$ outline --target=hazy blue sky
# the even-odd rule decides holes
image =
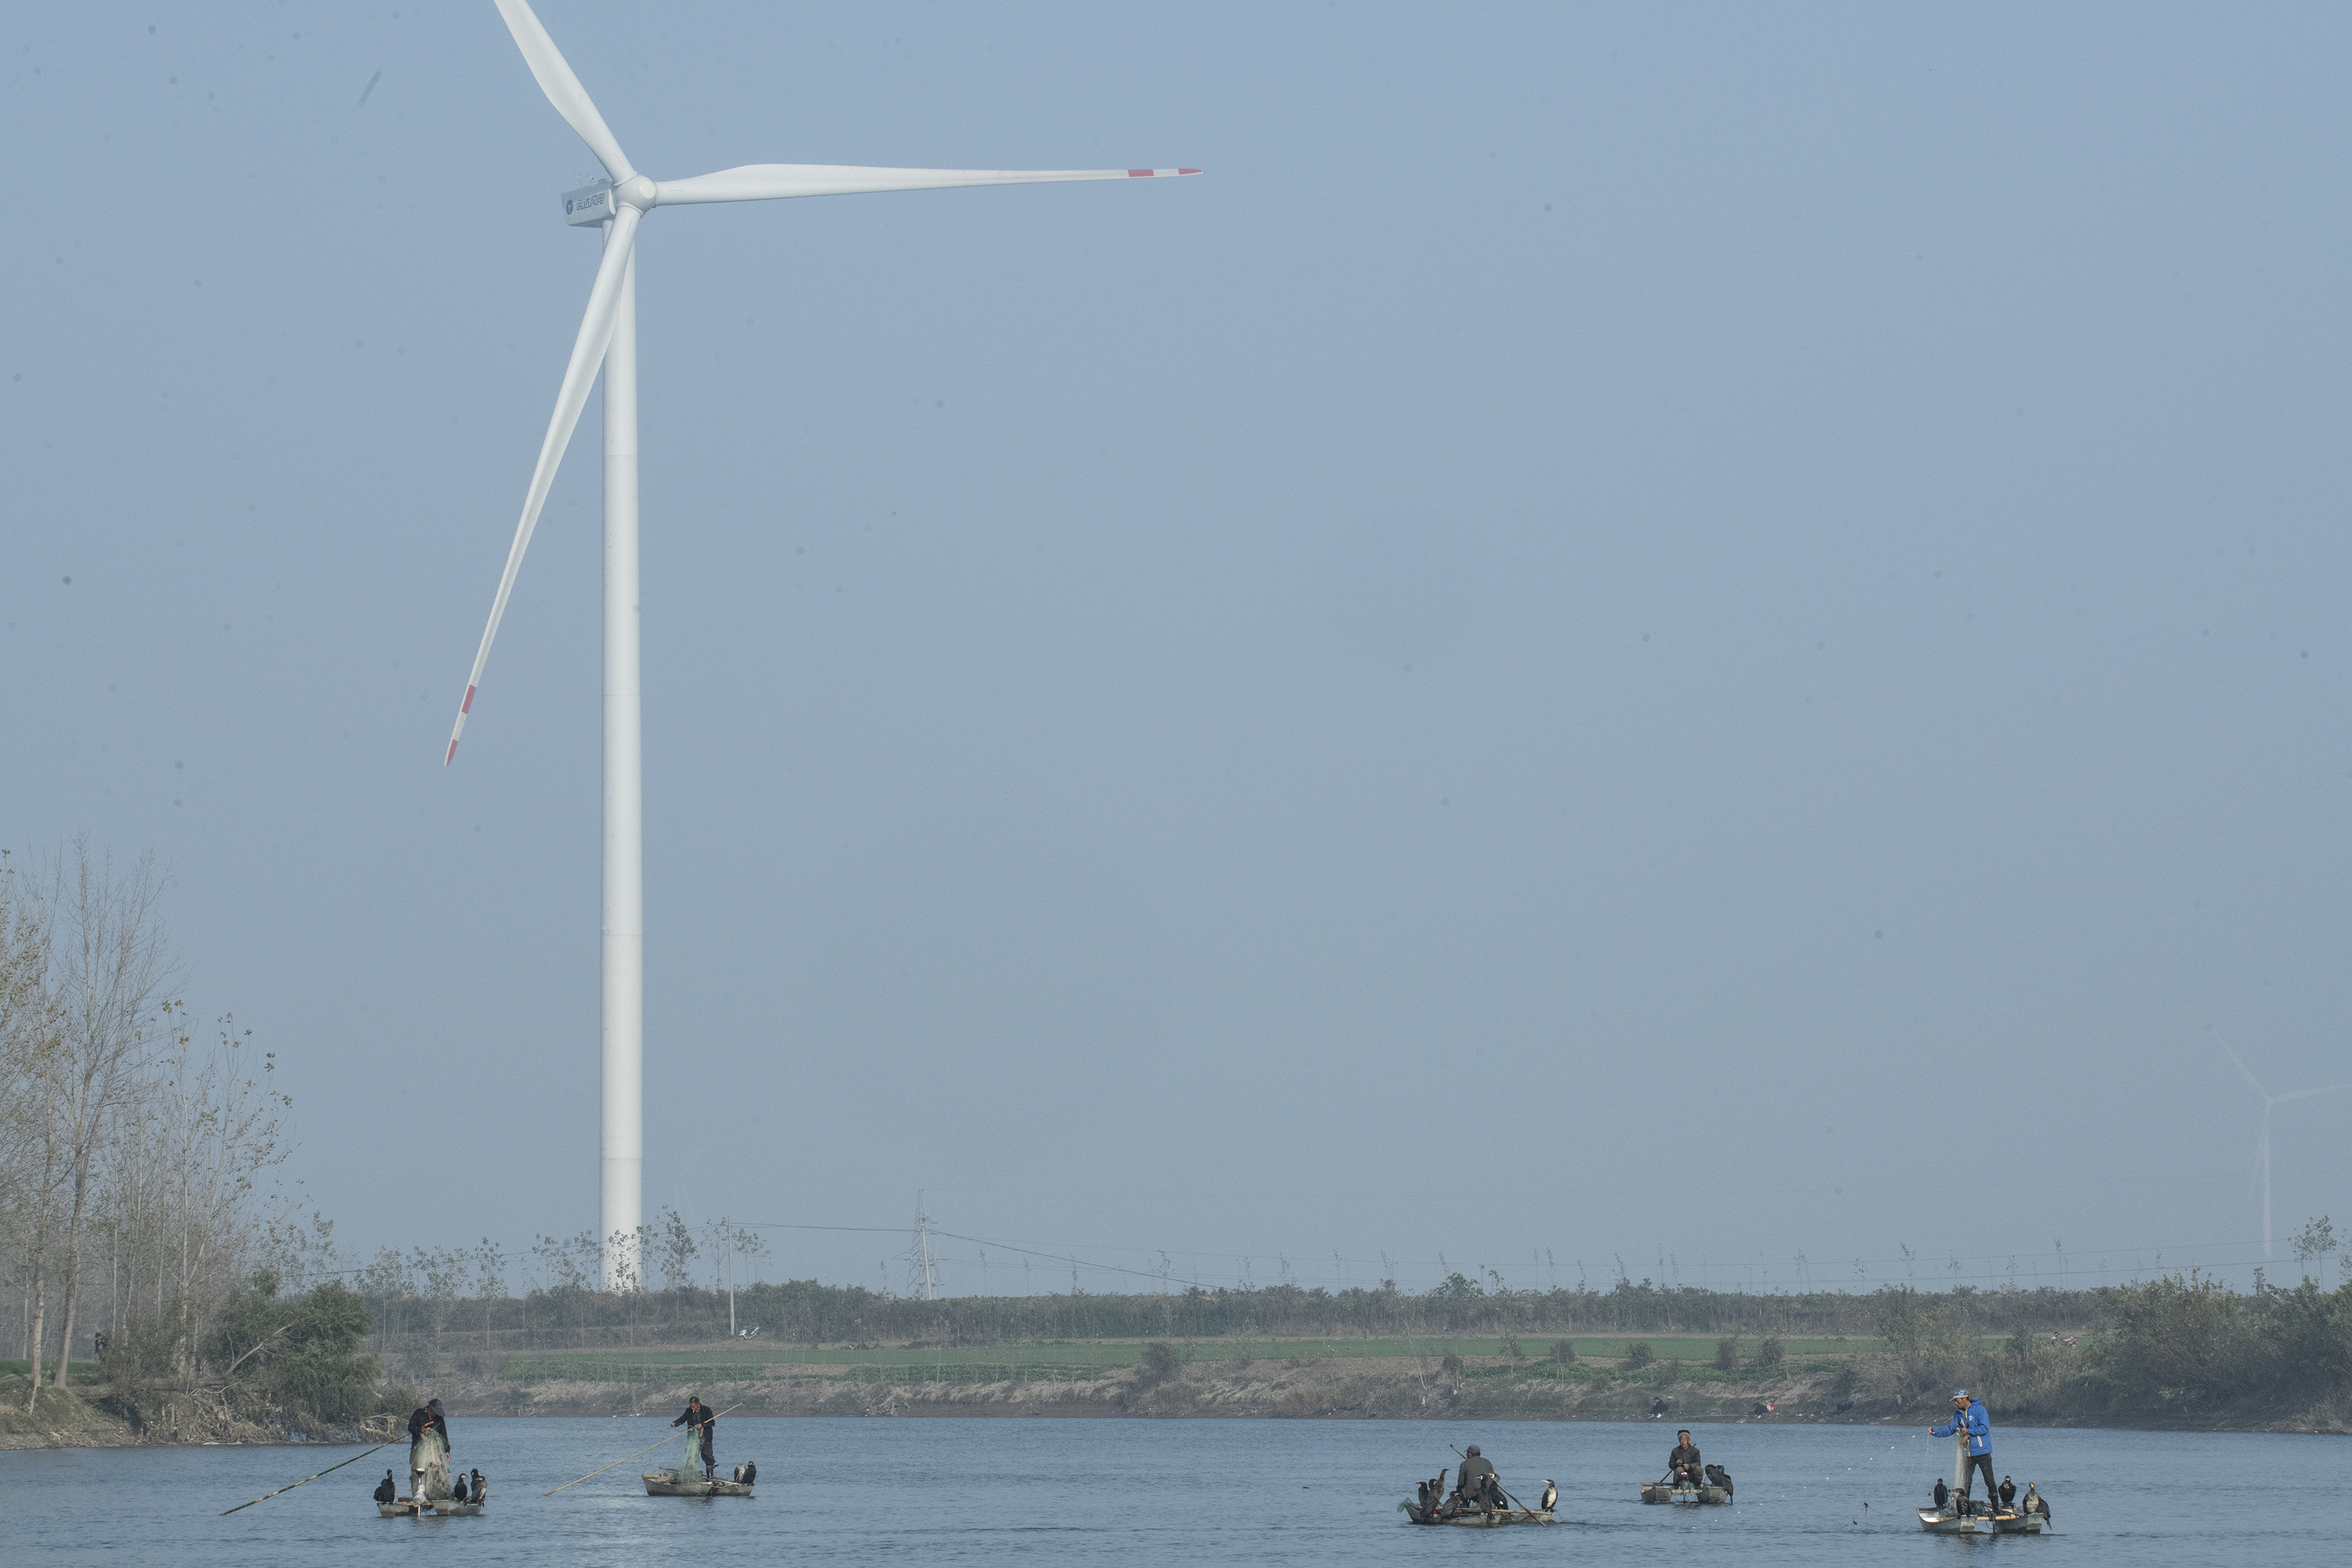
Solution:
[[[658,178],[769,161],[1000,167],[1201,164],[1203,178],[656,211],[642,238],[649,1209],[845,1227],[903,1225],[919,1190],[950,1229],[1202,1277],[1432,1281],[1440,1258],[1525,1284],[1609,1276],[1813,1280],[1951,1279],[2117,1270],[2259,1260],[2258,1101],[2213,1042],[2218,1028],[2276,1091],[2347,1081],[2347,442],[2351,21],[2340,8],[793,5],[546,0],[540,13],[636,163]],[[440,756],[598,253],[555,204],[596,166],[532,81],[488,0],[16,7],[4,21],[16,238],[1,250],[5,843],[157,851],[197,1012],[232,1009],[287,1066],[309,1191],[359,1248],[575,1232],[596,1223],[601,572],[595,402],[557,484],[453,770]],[[2352,1207],[2352,1093],[2282,1105],[2273,1121],[2278,1230]],[[891,1236],[779,1231],[776,1273],[879,1284]]]

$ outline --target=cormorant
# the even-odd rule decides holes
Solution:
[[[397,1490],[392,1469],[388,1469],[383,1480],[373,1491],[373,1499],[380,1503],[390,1503],[396,1500]]]
[[[1538,1507],[1545,1511],[1549,1511],[1555,1509],[1559,1494],[1556,1485],[1551,1479],[1547,1479]]]

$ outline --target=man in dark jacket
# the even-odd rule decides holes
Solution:
[[[1679,1441],[1669,1456],[1669,1479],[1676,1487],[1697,1487],[1704,1481],[1700,1451],[1692,1441],[1690,1433],[1686,1428],[1677,1432]]]
[[[1499,1489],[1493,1465],[1482,1456],[1479,1447],[1474,1444],[1469,1447],[1457,1478],[1456,1494],[1465,1506],[1477,1506],[1483,1511],[1496,1506],[1492,1497]]]
[[[686,1410],[670,1424],[673,1427],[683,1425],[688,1427],[690,1434],[699,1432],[701,1438],[701,1455],[706,1479],[715,1479],[715,1415],[703,1406],[697,1396],[690,1396]]]
[[[453,1452],[447,1426],[437,1396],[413,1412],[407,1425],[413,1446],[422,1440],[423,1433],[428,1429],[438,1430],[445,1452]]]
[[[412,1497],[424,1501],[426,1493],[425,1475],[430,1458],[426,1437],[427,1433],[436,1433],[444,1458],[451,1452],[449,1432],[437,1398],[433,1398],[412,1413],[407,1425],[411,1441]]]

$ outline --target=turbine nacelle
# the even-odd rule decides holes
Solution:
[[[566,224],[572,226],[595,227],[610,221],[624,204],[644,214],[659,203],[659,188],[656,183],[640,174],[616,184],[607,179],[564,193],[562,199]]]
[[[614,217],[617,207],[614,185],[608,180],[562,193],[562,201],[565,222],[572,226],[597,227]]]

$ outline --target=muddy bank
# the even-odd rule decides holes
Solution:
[[[43,1385],[35,1409],[26,1410],[27,1379],[19,1375],[0,1379],[0,1450],[37,1448],[292,1444],[298,1440],[293,1428],[265,1415],[240,1409],[218,1389],[142,1391],[135,1396],[122,1396],[97,1380],[78,1378],[65,1390]],[[304,1428],[300,1441],[328,1443],[379,1442],[391,1437],[397,1424],[390,1416],[377,1416],[357,1425],[330,1429]]]

